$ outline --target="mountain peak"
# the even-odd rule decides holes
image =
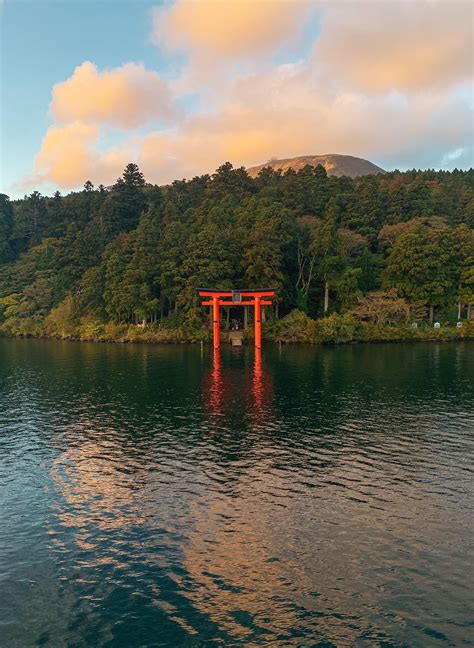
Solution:
[[[248,168],[247,171],[251,177],[256,177],[263,168],[268,167],[284,172],[291,168],[297,171],[303,168],[307,165],[316,166],[320,163],[324,168],[329,176],[347,176],[353,178],[360,176],[382,173],[386,172],[371,162],[365,159],[348,155],[332,154],[326,154],[324,155],[308,155],[282,159],[271,159],[264,164]]]

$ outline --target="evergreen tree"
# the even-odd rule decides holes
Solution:
[[[14,224],[14,212],[8,196],[4,194],[0,194],[0,264],[5,263],[11,260],[13,256],[13,251],[10,243],[13,232]]]
[[[442,315],[453,316],[456,302],[461,316],[472,299],[474,199],[474,171],[423,171],[395,172],[360,178],[328,177],[322,166],[282,172],[266,168],[253,180],[243,168],[235,169],[227,162],[212,176],[205,175],[159,187],[147,184],[137,165],[129,164],[113,188],[95,187],[88,180],[81,191],[44,197],[36,191],[17,202],[0,195],[0,299],[4,331],[23,333],[62,330],[92,318],[141,323],[171,316],[178,307],[189,315],[194,312],[198,284],[216,287],[277,287],[282,310],[287,311],[296,305],[314,316],[318,309],[327,313],[330,307],[341,312],[352,308],[360,292],[385,308],[394,288],[399,292],[398,300],[409,299],[412,312],[421,312],[423,302],[444,310]],[[373,300],[369,296],[383,285],[388,289]]]
[[[291,212],[279,204],[264,199],[255,202],[254,222],[248,231],[244,247],[242,265],[245,287],[254,288],[276,288],[280,295],[284,294],[287,273],[286,260],[286,253],[294,238],[296,231],[296,222]]]
[[[40,241],[42,229],[46,220],[46,205],[43,196],[35,190],[30,196],[26,197],[19,205],[16,211],[15,218],[15,226],[13,236],[13,246],[16,252],[23,252],[29,247],[36,244]]]
[[[388,258],[386,277],[389,285],[397,288],[402,296],[413,302],[426,301],[430,308],[430,320],[433,321],[434,307],[444,306],[451,301],[454,302],[457,287],[455,272],[457,251],[451,238],[447,237],[445,230],[433,229],[419,223],[396,240]]]
[[[332,200],[329,203],[324,217],[319,228],[317,240],[317,248],[319,259],[319,271],[324,287],[324,295],[323,312],[327,314],[329,307],[329,295],[331,286],[336,282],[345,266],[344,255],[341,240],[338,231],[339,209],[336,201]]]
[[[385,267],[383,256],[370,252],[366,247],[353,265],[361,271],[358,277],[358,285],[363,294],[372,291],[380,289],[380,277]]]

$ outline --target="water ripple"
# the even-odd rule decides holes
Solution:
[[[11,648],[29,646],[281,646],[471,646],[474,618],[472,606],[474,482],[474,344],[267,349],[256,359],[252,349],[223,350],[220,358],[194,347],[112,346],[0,339],[0,499],[3,524],[0,531],[0,644]]]

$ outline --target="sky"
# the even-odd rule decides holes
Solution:
[[[173,0],[164,2],[133,0],[0,0],[1,40],[0,191],[14,198],[38,190],[45,194],[79,188],[88,180],[110,186],[130,160],[138,163],[148,181],[160,184],[213,171],[223,162],[251,166],[271,159],[313,154],[337,153],[364,157],[386,169],[428,168],[445,169],[473,167],[473,33],[474,3],[462,0]]]

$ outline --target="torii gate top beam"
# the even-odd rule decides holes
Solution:
[[[260,289],[220,289],[198,288],[198,294],[202,297],[232,297],[240,294],[246,297],[272,297],[275,295],[276,289],[272,288]]]

